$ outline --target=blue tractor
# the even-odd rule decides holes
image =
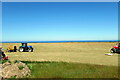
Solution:
[[[27,43],[22,43],[22,47],[21,45],[18,50],[20,52],[33,52],[33,47],[31,46],[27,46]]]

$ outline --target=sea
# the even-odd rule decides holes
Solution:
[[[65,40],[67,41],[63,40],[65,41],[1,41],[0,43],[59,43],[72,42],[120,42],[120,40]]]

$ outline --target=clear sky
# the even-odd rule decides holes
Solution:
[[[56,40],[117,40],[118,38],[118,3],[116,2],[5,2],[1,5],[3,6],[2,9],[3,9],[2,14],[3,15],[2,20],[3,41],[37,41]]]

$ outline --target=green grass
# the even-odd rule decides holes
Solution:
[[[117,66],[108,66],[98,65],[88,64],[74,63],[58,62],[25,62],[29,67],[31,70],[31,76],[28,78],[118,78],[118,70]]]
[[[0,60],[0,64],[2,64],[7,62],[12,63],[10,60]]]

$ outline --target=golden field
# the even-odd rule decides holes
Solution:
[[[71,43],[29,43],[27,44],[33,46],[34,50],[33,52],[6,52],[5,53],[9,58],[12,61],[16,60],[27,61],[50,61],[71,62],[82,63],[89,64],[87,63],[92,64],[106,65],[117,66],[118,64],[118,55],[120,54],[114,54],[111,56],[105,55],[106,53],[110,53],[110,48],[111,50],[112,46],[115,46],[115,43],[113,42],[82,42],[76,43],[78,42],[75,42]],[[17,48],[22,44],[20,43],[0,43],[4,49],[5,52],[7,48],[9,46],[17,46]]]

